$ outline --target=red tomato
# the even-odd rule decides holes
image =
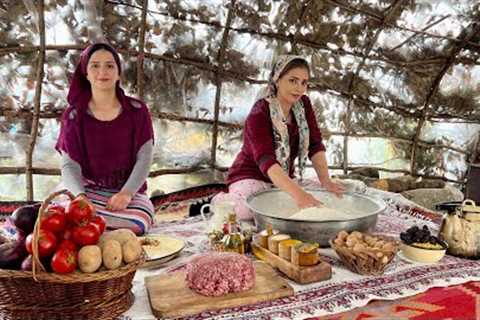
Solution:
[[[78,245],[80,246],[93,245],[97,244],[98,240],[99,240],[100,234],[99,230],[97,226],[90,223],[88,225],[75,227],[72,232],[73,237],[73,241]]]
[[[67,216],[69,221],[75,225],[80,226],[88,224],[95,215],[95,209],[91,203],[80,198],[77,198],[70,202],[67,208]]]
[[[57,250],[62,249],[68,249],[72,251],[76,251],[77,249],[77,245],[71,240],[63,239],[57,247]]]
[[[58,233],[64,230],[66,226],[66,216],[64,213],[56,212],[55,212],[50,214],[45,217],[42,217],[41,228],[47,230],[51,231],[55,233]]]
[[[45,230],[40,230],[39,234],[38,245],[38,251],[39,257],[45,257],[49,256],[54,253],[57,245],[57,240],[55,235],[51,231]],[[27,235],[26,242],[25,241],[27,251],[31,254],[33,254],[33,234]]]
[[[48,206],[46,211],[48,215],[56,213],[61,213],[65,214],[65,208],[63,206],[56,204],[52,204]]]
[[[72,231],[72,229],[71,228],[67,228],[58,234],[58,239],[71,240],[73,240]]]
[[[75,271],[77,264],[77,253],[76,251],[64,248],[61,248],[56,251],[52,258],[51,263],[52,270],[57,273],[69,273]]]
[[[106,228],[106,221],[104,217],[99,215],[96,215],[91,221],[90,223],[94,225],[99,229],[101,235],[105,230]]]

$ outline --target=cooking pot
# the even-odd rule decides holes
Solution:
[[[261,230],[266,228],[267,224],[271,224],[273,228],[278,230],[282,233],[288,234],[293,238],[305,241],[305,240],[318,242],[323,247],[329,247],[328,241],[334,237],[339,231],[344,230],[350,232],[355,230],[366,232],[374,228],[377,221],[378,214],[385,210],[386,204],[381,200],[370,197],[366,195],[346,192],[341,199],[333,194],[324,190],[306,190],[328,207],[355,217],[351,219],[344,220],[314,221],[288,218],[299,210],[293,199],[285,192],[278,189],[272,189],[254,194],[247,198],[247,205],[254,214],[254,218],[257,226]]]

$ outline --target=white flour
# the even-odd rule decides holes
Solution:
[[[251,199],[249,204],[254,211],[261,212],[272,217],[277,217],[285,219],[291,219],[311,221],[340,220],[345,220],[354,219],[367,216],[381,209],[381,204],[367,197],[355,194],[344,194],[342,198],[338,198],[333,194],[322,191],[308,191],[316,198],[322,202],[323,206],[316,208],[309,208],[302,210],[298,208],[295,202],[286,192],[273,190],[272,191],[261,193]]]
[[[323,206],[321,207],[315,207],[305,208],[295,213],[288,218],[291,219],[312,221],[318,221],[341,220],[346,220],[354,218],[359,215],[349,214],[346,212]]]

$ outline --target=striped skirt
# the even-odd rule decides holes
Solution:
[[[96,209],[97,214],[104,217],[107,225],[107,229],[113,229],[126,228],[131,230],[138,235],[142,235],[148,232],[152,226],[154,221],[154,207],[147,195],[138,193],[134,195],[134,196],[126,209],[119,211],[109,211],[105,209],[107,202],[117,191],[92,189],[87,187],[86,192],[88,199],[92,202]]]

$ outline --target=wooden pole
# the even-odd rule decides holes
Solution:
[[[300,29],[302,28],[305,18],[307,14],[309,5],[312,3],[312,0],[304,0],[300,7],[302,7],[296,26],[295,36],[292,35],[292,39],[290,41],[292,49],[292,53],[295,54],[299,54],[297,44],[298,39],[302,36],[301,35]],[[294,6],[299,5],[295,2],[291,2],[290,6]]]
[[[223,68],[223,64],[225,59],[225,54],[226,48],[228,44],[228,37],[230,25],[231,25],[235,10],[235,4],[236,0],[231,0],[227,16],[226,26],[223,33],[222,38],[221,45],[217,57],[218,64],[218,68],[215,76],[216,88],[214,111],[212,134],[212,141],[211,150],[210,165],[213,169],[216,164],[216,156],[218,136],[218,125],[221,101],[221,97],[222,79],[218,71],[218,70]]]
[[[38,134],[39,118],[41,104],[42,84],[44,73],[45,49],[45,33],[44,10],[44,0],[38,0],[37,4],[38,16],[37,27],[40,38],[40,47],[37,59],[36,74],[36,82],[34,100],[34,109],[31,129],[28,147],[26,151],[26,177],[27,201],[33,201],[34,197],[33,176],[33,156],[36,140]]]
[[[431,87],[425,98],[423,105],[422,117],[418,123],[413,140],[410,162],[410,170],[414,176],[417,173],[416,162],[417,155],[422,129],[428,118],[430,102],[437,91],[443,77],[454,63],[456,57],[473,37],[480,33],[480,24],[472,23],[463,30],[458,38],[464,41],[457,42],[452,50],[449,58],[434,79],[433,79]]]
[[[147,26],[146,16],[148,8],[148,0],[143,0],[143,1],[140,32],[139,33],[140,38],[139,41],[139,50],[136,63],[137,65],[137,94],[139,99],[144,100],[144,56],[145,58],[144,52],[145,44],[146,24]]]
[[[348,85],[347,92],[353,96],[353,90],[356,78],[358,77],[361,70],[363,68],[370,53],[379,36],[383,30],[387,21],[389,21],[391,15],[396,12],[397,8],[401,6],[404,0],[396,0],[389,10],[389,12],[382,20],[382,26],[378,28],[372,38],[368,43],[364,49],[364,57],[356,69],[354,74],[352,74]],[[344,120],[345,130],[345,135],[343,141],[343,168],[344,174],[348,174],[348,143],[349,137],[352,133],[351,126],[352,125],[351,120],[353,109],[354,100],[350,98],[347,105],[346,115]]]

